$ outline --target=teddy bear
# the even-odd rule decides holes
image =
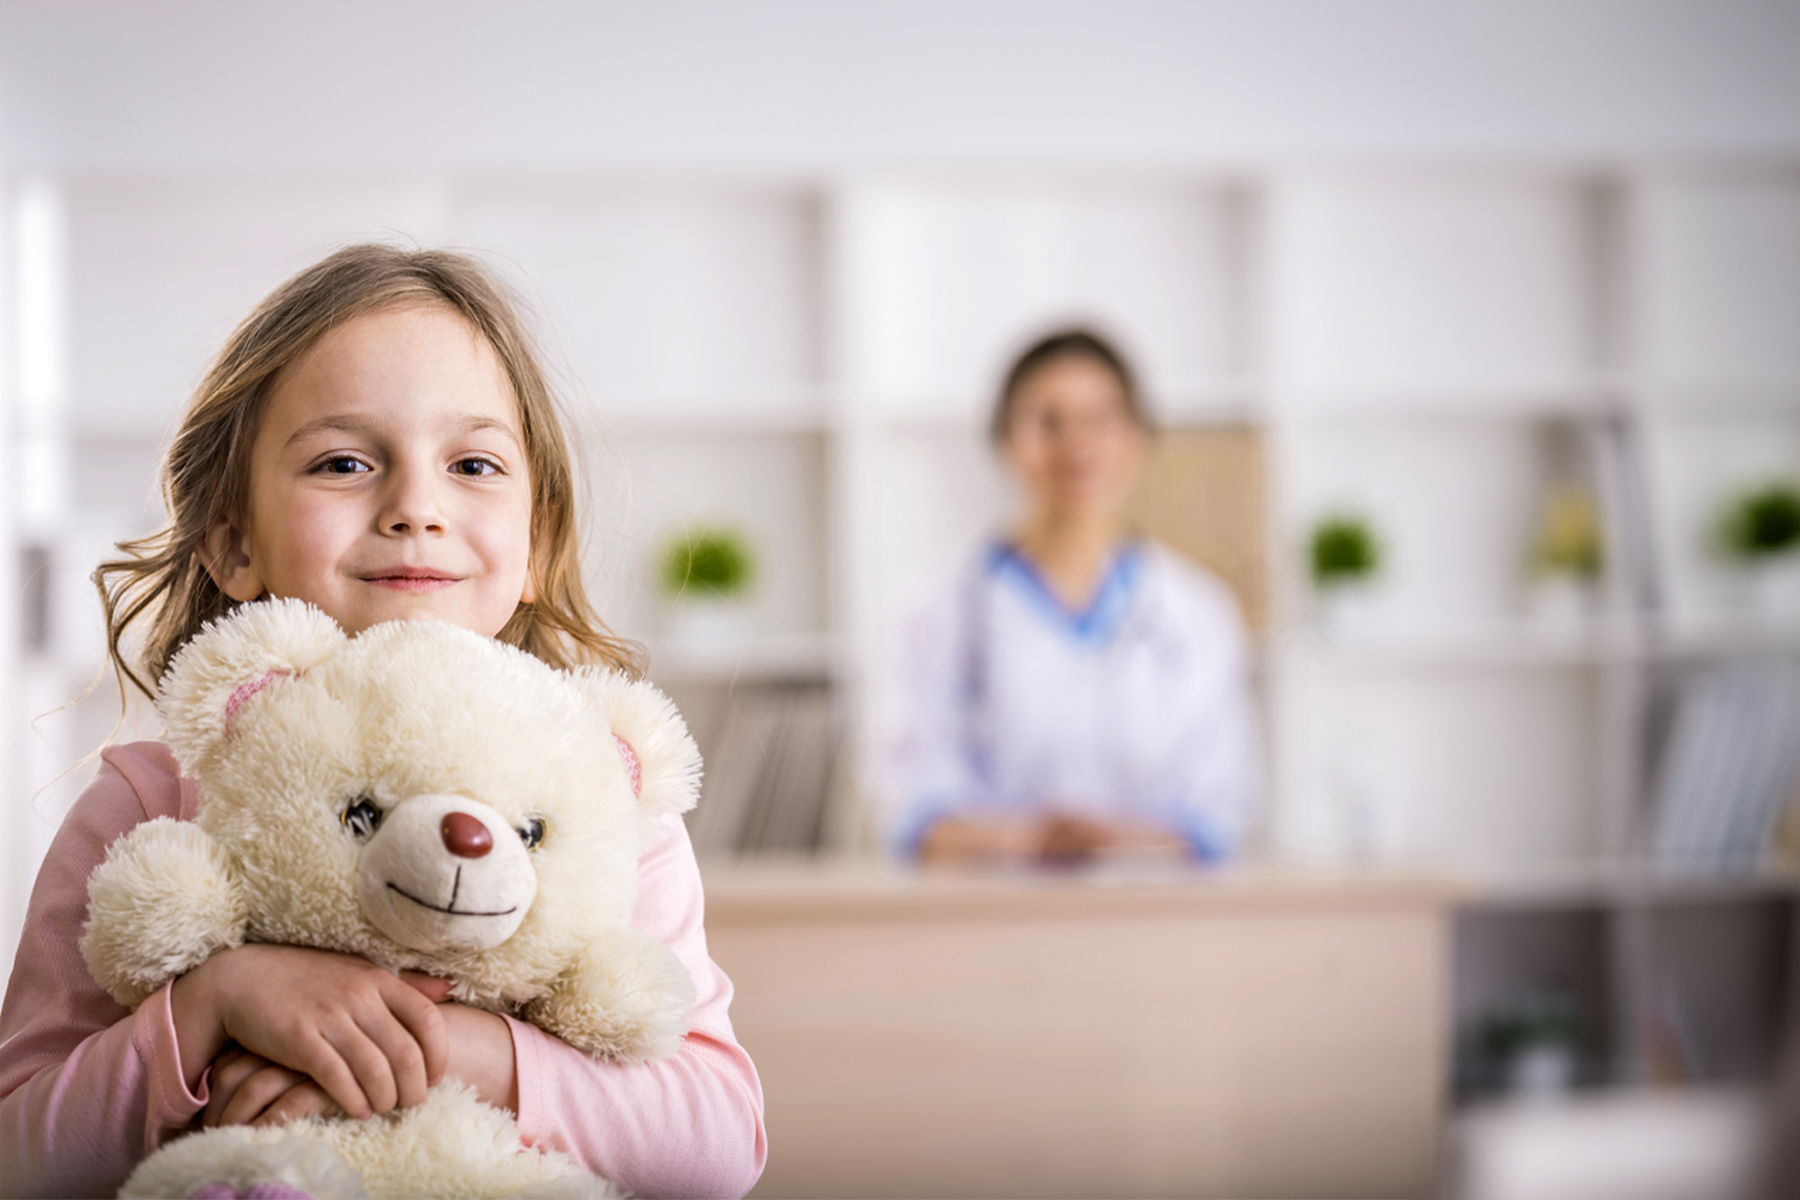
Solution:
[[[625,1062],[676,1052],[695,993],[691,978],[669,949],[632,927],[640,852],[664,816],[692,808],[699,787],[700,757],[677,711],[653,686],[601,668],[559,671],[515,648],[439,622],[389,622],[348,637],[329,616],[296,600],[247,604],[199,633],[176,657],[160,683],[157,706],[181,769],[200,782],[195,820],[152,819],[114,842],[91,878],[82,952],[97,982],[130,1007],[219,951],[251,940],[353,952],[390,971],[417,970],[450,980],[452,999],[523,1019],[593,1055]],[[178,1138],[147,1158],[126,1182],[126,1196],[233,1195],[260,1186],[267,1195],[612,1195],[608,1184],[563,1153],[523,1147],[512,1117],[446,1081],[420,1105],[369,1120],[311,1118],[274,1129],[216,1128]]]

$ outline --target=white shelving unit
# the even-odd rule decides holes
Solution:
[[[838,179],[453,178],[319,181],[77,177],[54,181],[65,238],[68,394],[61,426],[72,463],[64,514],[26,531],[51,553],[48,639],[25,658],[34,698],[73,694],[100,653],[80,586],[98,541],[143,530],[156,451],[184,395],[231,324],[276,281],[351,237],[400,235],[487,251],[550,318],[550,348],[570,383],[593,481],[591,570],[598,600],[619,631],[649,641],[658,675],[691,691],[773,679],[831,679],[857,734],[886,629],[907,592],[1004,520],[1010,497],[986,444],[985,409],[1007,359],[1030,336],[1062,321],[1092,321],[1119,335],[1165,425],[1250,429],[1263,444],[1268,613],[1259,659],[1272,782],[1266,836],[1270,853],[1342,859],[1359,853],[1462,870],[1478,883],[1471,928],[1484,989],[1591,951],[1611,966],[1574,990],[1611,1009],[1596,1037],[1630,1075],[1633,1005],[1674,966],[1656,947],[1668,927],[1691,949],[1696,906],[1738,913],[1756,946],[1794,926],[1793,886],[1778,879],[1668,889],[1630,868],[1647,826],[1658,711],[1680,673],[1728,656],[1800,653],[1800,623],[1750,622],[1745,587],[1707,551],[1706,533],[1724,496],[1767,475],[1800,476],[1800,163],[1758,162],[1661,166],[1360,166],[1187,177],[960,175]],[[654,548],[692,521],[729,521],[748,533],[763,569],[734,641],[697,647],[668,642],[653,587]],[[1529,618],[1526,550],[1546,486],[1570,478],[1595,488],[1609,528],[1608,576],[1591,623],[1550,629]],[[1318,630],[1301,560],[1306,529],[1334,507],[1367,512],[1385,539],[1389,566],[1362,636],[1328,638]],[[67,722],[31,765],[38,785],[103,734],[111,720]],[[1506,922],[1522,912],[1548,923],[1520,943]],[[841,839],[856,842],[867,822],[837,820]],[[1346,832],[1345,805],[1362,805],[1361,832]]]

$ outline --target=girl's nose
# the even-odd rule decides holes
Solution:
[[[445,527],[441,508],[431,480],[421,477],[421,473],[403,472],[396,475],[380,518],[382,532],[399,535],[443,532]]]

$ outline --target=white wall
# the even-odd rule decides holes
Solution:
[[[858,0],[514,0],[405,0],[357,4],[338,0],[11,0],[0,7],[0,159],[8,168],[192,170],[537,167],[775,172],[901,164],[1180,165],[1328,155],[1413,154],[1560,156],[1765,149],[1800,146],[1800,5],[1772,0]]]

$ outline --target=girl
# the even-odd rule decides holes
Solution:
[[[271,595],[309,600],[353,634],[381,621],[432,617],[502,639],[558,667],[594,662],[636,672],[635,649],[611,636],[590,609],[580,580],[571,459],[553,399],[524,332],[503,294],[475,263],[458,255],[363,244],[340,251],[281,286],[233,333],[189,405],[163,468],[168,526],[97,570],[115,668],[148,693],[187,639],[236,604]],[[681,822],[673,817],[643,855],[636,925],[669,944],[693,976],[699,996],[681,1054],[635,1066],[599,1062],[514,1019],[444,1001],[444,984],[422,977],[395,978],[354,956],[267,944],[221,952],[129,1013],[90,979],[77,949],[86,914],[86,878],[118,835],[156,815],[192,818],[197,794],[161,742],[106,749],[99,774],[65,818],[37,880],[0,1020],[0,1190],[9,1195],[111,1195],[142,1156],[194,1124],[276,1123],[336,1107],[356,1117],[417,1103],[432,1082],[453,1076],[516,1115],[525,1140],[564,1148],[632,1194],[742,1195],[758,1178],[765,1156],[760,1083],[727,1018],[732,985],[706,954],[700,877]],[[121,649],[125,633],[142,628],[147,684]]]
[[[1211,862],[1229,855],[1240,841],[1256,790],[1255,743],[1246,684],[1247,653],[1241,619],[1230,593],[1209,574],[1132,533],[1125,513],[1146,453],[1150,426],[1131,371],[1108,342],[1083,329],[1045,337],[1023,354],[1009,372],[991,421],[990,436],[1022,489],[1026,511],[1012,536],[991,544],[907,629],[884,779],[889,796],[893,848],[929,861],[1080,859],[1108,850],[1183,853]]]

